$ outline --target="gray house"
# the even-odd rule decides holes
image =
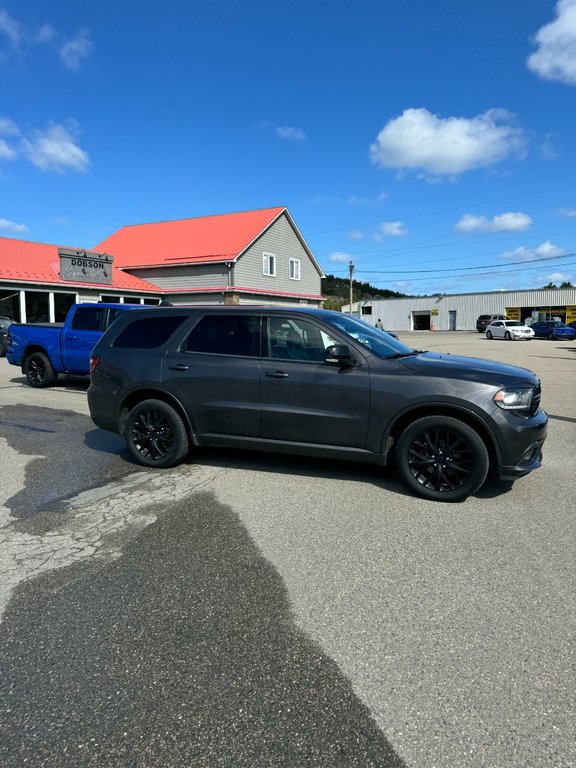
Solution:
[[[95,247],[96,252],[108,254],[113,260],[114,268],[138,278],[157,288],[163,299],[175,305],[184,303],[305,305],[318,306],[322,300],[321,289],[322,270],[285,206],[244,212],[123,227]]]

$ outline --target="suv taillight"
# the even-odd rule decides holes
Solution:
[[[100,357],[97,355],[91,355],[90,359],[90,363],[89,372],[91,374],[94,372],[98,365],[100,361]]]

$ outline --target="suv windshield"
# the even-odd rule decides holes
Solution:
[[[365,322],[348,314],[335,314],[324,318],[329,324],[348,335],[378,356],[385,358],[390,358],[417,353],[413,349],[383,331],[377,329]]]

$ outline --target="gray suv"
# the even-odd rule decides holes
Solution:
[[[225,307],[146,308],[119,318],[98,342],[91,355],[91,382],[87,396],[94,424],[124,436],[130,455],[141,465],[158,468],[171,467],[182,461],[194,446],[230,446],[383,464],[392,459],[409,490],[427,499],[458,502],[479,490],[492,466],[501,479],[515,479],[540,466],[548,416],[540,407],[540,382],[532,371],[496,362],[414,350],[380,330],[344,313],[309,308]]]

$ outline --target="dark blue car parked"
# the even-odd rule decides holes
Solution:
[[[553,340],[572,340],[576,339],[576,329],[568,326],[559,321],[551,320],[546,321],[542,321],[532,324],[531,327],[534,331],[536,338],[545,338]]]

